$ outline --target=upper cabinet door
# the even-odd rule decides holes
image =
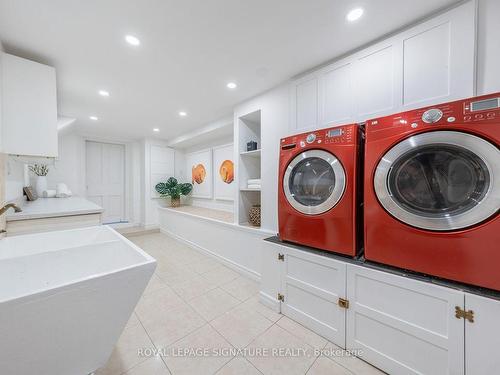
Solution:
[[[292,128],[297,130],[313,128],[318,128],[318,78],[315,76],[310,76],[295,82],[291,88],[291,104],[292,112],[291,116],[292,122]]]
[[[7,54],[2,54],[2,149],[3,153],[36,156],[57,157],[58,153],[57,120],[56,80],[56,73],[54,68],[15,56]]]
[[[352,121],[353,117],[352,88],[351,75],[352,65],[349,61],[333,65],[321,72],[319,80],[320,114],[320,122],[323,128],[334,124],[344,124]]]
[[[498,373],[500,366],[500,357],[494,353],[500,346],[500,323],[499,319],[500,315],[500,301],[467,293],[465,295],[465,311],[473,310],[474,318],[473,322],[466,320],[465,337],[465,351],[466,355],[465,359],[466,367],[465,371],[467,375],[480,374],[494,374]]]
[[[444,14],[434,18],[403,33],[402,37],[403,59],[403,104],[404,110],[458,99],[474,95],[475,23],[474,12],[474,2],[471,1]]]
[[[388,114],[396,110],[399,105],[400,97],[398,88],[401,86],[399,62],[400,58],[399,50],[397,44],[392,40],[390,40],[361,52],[355,56],[354,66],[355,104],[357,121],[363,121],[368,118],[384,114]]]

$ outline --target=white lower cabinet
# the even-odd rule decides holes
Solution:
[[[282,265],[278,258],[278,257],[286,248],[283,246],[267,241],[262,241],[262,254],[260,293],[259,294],[261,303],[274,310],[280,312],[281,307],[278,299],[278,295],[281,290],[281,271]]]
[[[350,303],[347,313],[347,349],[362,349],[362,359],[391,374],[432,374],[439,375],[464,373],[464,320],[455,317],[456,305],[463,309],[464,301],[463,292],[356,265],[348,264],[347,269],[347,293]]]
[[[500,347],[500,301],[467,293],[465,295],[465,309],[472,317],[472,322],[469,318],[465,320],[465,370],[467,375],[477,375],[496,374],[500,373],[500,357],[497,352]]]
[[[289,248],[283,253],[282,282],[281,292],[283,296],[281,307],[281,312],[326,338],[340,347],[345,347],[345,329],[346,309],[340,305],[345,297],[346,264],[326,257]]]
[[[360,351],[360,358],[378,368],[392,375],[404,374],[437,375],[476,375],[497,374],[500,367],[500,357],[495,353],[500,346],[500,301],[467,293],[463,291],[372,268],[288,246],[265,241],[263,249],[263,259],[261,285],[261,301],[341,347]]]

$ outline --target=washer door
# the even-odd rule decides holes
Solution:
[[[290,204],[299,212],[310,215],[315,215],[323,213],[334,207],[338,202],[342,196],[345,189],[346,180],[344,170],[339,160],[331,153],[321,150],[305,151],[295,157],[289,164],[285,172],[283,183],[285,196]]]
[[[377,167],[374,178],[374,186],[377,197],[384,208],[393,216],[406,224],[419,228],[437,231],[445,231],[461,229],[477,224],[496,214],[500,207],[500,151],[496,146],[476,136],[456,131],[434,131],[409,137],[392,148],[383,156]]]

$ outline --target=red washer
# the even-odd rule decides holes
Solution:
[[[500,291],[500,220],[498,214],[500,203],[500,93],[438,105],[372,120],[366,122],[365,169],[365,255],[366,259],[402,268]]]
[[[278,198],[279,220],[279,235],[281,240],[288,241],[325,250],[352,256],[356,255],[357,243],[356,239],[357,181],[359,141],[361,128],[357,125],[346,125],[297,135],[282,139],[280,145],[279,190]]]

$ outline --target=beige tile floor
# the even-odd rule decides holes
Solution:
[[[131,240],[158,260],[158,267],[119,340],[111,357],[105,367],[97,371],[95,375],[149,375],[184,374],[203,375],[286,374],[371,375],[383,373],[355,357],[316,355],[315,350],[337,348],[334,344],[290,319],[267,308],[258,302],[258,284],[214,260],[161,233],[154,233],[141,236],[130,236]],[[259,351],[270,353],[278,349],[295,351],[296,356],[256,355]],[[246,355],[236,355],[235,349],[246,350]],[[148,355],[139,355],[140,349]],[[162,354],[154,356],[154,350]]]

